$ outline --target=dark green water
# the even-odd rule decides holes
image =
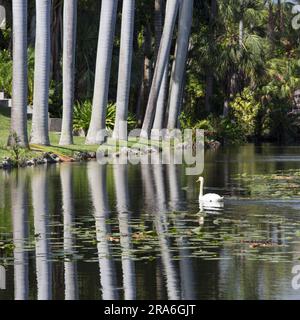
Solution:
[[[0,291],[0,299],[265,299],[300,299],[300,292],[292,288],[292,267],[300,263],[300,147],[278,147],[267,145],[260,147],[249,145],[242,147],[206,153],[205,172],[205,192],[216,192],[226,197],[224,209],[217,212],[209,210],[199,216],[198,187],[195,177],[186,177],[184,167],[172,165],[139,165],[135,166],[115,165],[101,166],[94,162],[23,169],[18,171],[0,172],[0,266],[6,277],[6,289]],[[253,246],[251,241],[259,243],[268,241],[268,246]]]

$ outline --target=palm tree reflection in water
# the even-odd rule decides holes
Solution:
[[[131,229],[129,225],[130,219],[129,205],[128,182],[128,168],[126,165],[118,164],[114,164],[113,170],[114,170],[115,191],[116,197],[116,202],[118,214],[120,235],[121,252],[122,260],[123,283],[124,291],[124,296],[125,300],[132,300],[136,299],[136,286],[135,265],[132,259],[131,254],[132,248]]]
[[[167,284],[168,298],[172,300],[178,300],[180,299],[178,283],[178,277],[175,266],[170,247],[170,240],[168,236],[168,219],[166,214],[167,210],[166,191],[164,182],[163,169],[162,164],[157,164],[153,166],[154,179],[156,188],[157,209],[154,214],[155,224],[156,230],[159,238],[159,242],[161,250],[162,261]]]
[[[28,228],[28,198],[26,178],[23,170],[13,172],[13,178],[11,182],[12,217],[13,223],[14,254],[14,282],[15,300],[27,300],[29,297],[29,282],[28,259],[28,253],[25,249],[25,243],[28,239],[29,235]]]
[[[181,298],[185,300],[196,300],[195,294],[194,279],[193,274],[194,276],[192,261],[190,257],[190,250],[186,248],[188,247],[188,242],[187,237],[183,236],[177,238],[177,243],[179,251],[179,264],[180,268],[181,290]],[[181,195],[179,176],[180,172],[176,169],[178,169],[174,163],[174,161],[170,161],[169,163],[167,172],[168,176],[168,181],[170,193],[170,207],[171,211],[175,212],[175,225],[177,230],[183,230],[185,226],[184,213],[180,214],[184,209],[181,203],[182,196]]]
[[[100,271],[100,275],[103,300],[114,300],[118,299],[116,275],[115,267],[108,241],[108,236],[111,232],[109,224],[105,223],[107,218],[108,220],[110,211],[109,212],[106,182],[107,167],[103,165],[100,165],[96,162],[90,162],[88,165],[88,177],[93,204],[96,228],[97,246]]]
[[[50,260],[49,229],[48,189],[47,176],[47,166],[42,166],[34,169],[32,179],[32,195],[34,215],[35,251],[36,249],[36,269],[37,277],[38,295],[37,293],[38,300],[52,300],[52,263]]]
[[[65,287],[65,300],[77,300],[78,298],[77,266],[77,262],[73,261],[75,252],[74,249],[75,243],[74,236],[72,232],[72,227],[73,229],[75,219],[74,214],[74,208],[72,196],[74,195],[73,191],[72,168],[70,165],[61,165],[60,172],[61,183],[62,189],[63,207],[64,227],[64,253]]]

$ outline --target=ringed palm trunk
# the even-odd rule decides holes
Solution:
[[[63,26],[64,30],[63,35],[63,110],[62,129],[60,141],[60,145],[68,145],[73,144],[73,117],[74,95],[75,69],[75,57],[76,39],[77,17],[77,0],[64,1],[64,21]]]
[[[98,144],[104,142],[105,138],[105,133],[101,130],[105,130],[105,121],[108,98],[109,83],[110,77],[114,36],[116,20],[118,0],[102,0],[98,45],[95,79],[95,81],[92,114],[91,121],[86,140],[86,144]]]
[[[145,110],[145,103],[148,98],[149,94],[151,81],[152,77],[152,65],[151,61],[152,49],[152,39],[151,28],[148,22],[146,26],[145,25],[144,38],[143,48],[144,56],[143,62],[142,79],[141,84],[138,104],[136,114],[137,114],[138,124],[140,126],[142,126]]]
[[[123,0],[122,20],[121,43],[120,49],[119,68],[118,82],[117,99],[117,106],[115,124],[113,136],[115,140],[116,139],[127,140],[128,136],[127,131],[127,125],[128,109],[130,89],[131,73],[132,62],[133,46],[134,21],[135,7],[135,0]]]
[[[177,45],[176,55],[174,63],[174,71],[171,77],[170,102],[169,106],[168,129],[172,130],[177,127],[179,113],[181,108],[182,98],[181,100],[181,95],[183,83],[187,57],[189,45],[189,39],[191,30],[193,13],[193,4],[194,0],[186,0],[182,2],[181,6],[179,24],[179,32],[178,36]]]
[[[163,14],[164,0],[155,0],[155,5],[154,3],[155,9],[154,21],[155,35],[155,59],[157,59],[157,57],[160,45],[162,33],[163,31]]]
[[[153,127],[153,129],[158,130],[163,129],[164,123],[165,109],[167,93],[168,84],[168,80],[169,61],[166,65],[161,86],[158,98]],[[155,28],[156,32],[155,47],[156,56],[157,56],[161,39],[162,33],[163,21],[163,17],[162,8],[163,4],[162,0],[155,0]],[[151,137],[156,139],[160,137],[157,137],[155,132],[152,132]]]
[[[164,119],[166,108],[166,104],[168,85],[168,81],[169,61],[165,69],[161,86],[157,102],[157,104],[154,121],[153,125],[153,129],[155,130],[159,130],[163,129],[164,125]],[[152,138],[156,139],[158,138],[155,131],[154,131],[151,136]]]
[[[12,4],[13,16],[13,80],[11,120],[11,134],[16,133],[18,137],[20,146],[28,147],[27,120],[27,92],[28,88],[27,71],[27,9],[28,5],[27,0],[13,0]],[[8,144],[15,143],[12,140],[12,136],[10,136]]]
[[[48,131],[48,109],[50,69],[50,58],[51,54],[50,47],[50,27],[51,5],[51,0],[36,0],[36,31],[35,54],[34,88],[32,124],[31,143],[43,145],[49,145],[50,143]]]
[[[214,85],[214,71],[213,66],[210,62],[207,69],[206,83],[205,102],[205,108],[206,112],[210,113],[212,110],[212,100]],[[213,43],[215,40],[216,34],[215,36],[214,24],[216,19],[217,11],[217,0],[211,0],[209,28],[210,39],[209,44],[210,51],[214,50],[213,49]]]
[[[151,89],[145,116],[141,136],[143,138],[149,138],[150,132],[152,127],[155,111],[158,98],[162,82],[166,66],[168,62],[174,29],[179,8],[180,0],[168,0],[166,8],[166,15],[163,33],[155,70]]]

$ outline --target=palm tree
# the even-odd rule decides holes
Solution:
[[[210,58],[208,62],[206,78],[205,104],[205,109],[208,113],[212,111],[211,98],[212,100],[214,85],[214,73],[213,64]],[[211,0],[209,22],[208,37],[209,35],[208,43],[210,54],[213,55],[213,52],[215,44],[215,30],[214,25],[216,20],[217,10],[217,0]]]
[[[119,70],[118,80],[117,103],[116,117],[114,130],[113,137],[116,139],[127,140],[128,135],[127,132],[127,121],[128,111],[129,97],[131,74],[133,47],[134,20],[135,0],[123,0],[122,21],[121,42],[120,47]]]
[[[181,106],[181,95],[184,77],[184,73],[186,69],[186,63],[189,44],[189,39],[191,30],[193,13],[193,4],[194,0],[186,0],[182,2],[181,6],[179,22],[179,31],[177,43],[176,54],[173,71],[171,76],[170,95],[169,113],[168,122],[168,129],[172,130],[177,127],[178,118]]]
[[[172,40],[172,36],[174,29],[179,8],[180,0],[168,0],[166,7],[166,14],[164,28],[159,51],[155,70],[146,112],[142,129],[141,137],[145,138],[149,138],[150,133],[152,126],[157,102],[166,66],[168,62],[171,46]]]
[[[49,145],[50,143],[48,131],[48,107],[49,89],[50,67],[50,27],[51,5],[51,0],[36,0],[36,31],[35,54],[34,90],[32,125],[31,144]]]
[[[27,120],[27,92],[28,88],[27,79],[27,8],[28,4],[27,0],[13,0],[12,4],[13,16],[13,85],[11,119],[11,134],[16,133],[18,137],[20,146],[28,147]],[[12,134],[10,135],[8,144],[14,143]]]
[[[68,145],[73,144],[73,117],[74,95],[75,67],[75,57],[76,39],[77,17],[77,0],[73,0],[69,1],[64,1],[64,31],[63,60],[63,114],[62,129],[60,141],[60,145]]]
[[[168,80],[169,64],[169,60],[168,63],[165,69],[158,98],[153,127],[154,130],[159,130],[163,129],[164,126],[164,122],[165,118],[164,119],[166,108],[166,103],[168,87]],[[155,136],[155,132],[153,132],[153,138],[159,138]]]
[[[91,121],[86,140],[86,144],[96,144],[104,142],[105,138],[105,133],[100,130],[105,130],[105,123],[106,111],[108,100],[109,81],[111,68],[113,44],[115,29],[117,10],[118,0],[102,0],[101,14],[100,21],[98,44],[98,49],[96,67],[94,93]]]
[[[168,85],[168,81],[169,61],[166,65],[161,86],[158,98],[153,127],[154,130],[159,130],[163,129],[164,123],[165,110],[167,94]],[[155,39],[155,46],[156,56],[157,56],[161,39],[163,26],[163,11],[162,13],[163,1],[161,0],[155,0],[155,28],[156,32]],[[157,131],[153,131],[151,135],[152,138],[155,139],[160,138],[156,136]]]
[[[258,21],[264,17],[265,11],[263,10],[264,6],[260,0],[235,1],[231,0],[225,0],[219,3],[219,7],[220,16],[226,23],[222,36],[218,38],[220,50],[216,74],[225,81],[225,95],[223,113],[224,117],[228,115],[230,110],[230,104],[234,99],[237,93],[241,91],[243,86],[246,82],[253,81],[258,75],[262,73],[265,67],[262,59],[264,52],[264,42],[259,34]]]

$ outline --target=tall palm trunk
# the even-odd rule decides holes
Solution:
[[[138,125],[141,126],[143,122],[145,110],[145,102],[148,98],[150,89],[150,85],[152,76],[151,64],[152,46],[152,38],[151,29],[149,23],[148,23],[145,28],[144,35],[143,52],[144,50],[143,68],[142,73],[142,79],[140,88],[140,92],[138,102],[136,114],[137,114]]]
[[[157,57],[160,45],[162,35],[163,31],[163,16],[164,18],[163,12],[164,0],[155,0],[155,5],[154,3],[155,9],[154,19],[155,37],[155,59],[157,59]]]
[[[230,73],[228,77],[229,81],[228,82],[226,96],[224,102],[223,112],[223,116],[226,117],[229,115],[230,109],[230,104],[234,99],[234,98],[238,91],[238,73],[233,71],[233,72]]]
[[[52,4],[51,11],[52,9],[51,22],[51,61],[50,72],[51,78],[55,83],[55,94],[58,94],[59,84],[61,81],[61,56],[63,44],[63,4],[64,0],[52,0]]]
[[[179,32],[178,36],[176,54],[172,76],[171,75],[170,94],[169,114],[168,121],[168,129],[176,129],[178,121],[178,117],[180,112],[182,101],[181,96],[183,83],[187,57],[189,45],[189,39],[191,30],[193,13],[193,4],[194,0],[186,0],[182,2],[181,6],[179,22]]]
[[[123,0],[122,20],[121,43],[120,47],[119,70],[118,80],[117,101],[117,106],[115,124],[113,136],[116,139],[127,140],[128,136],[127,131],[127,125],[128,109],[130,89],[131,75],[132,62],[133,46],[134,22],[135,6],[135,0]]]
[[[239,45],[241,51],[243,49],[244,33],[244,21],[242,17],[239,22]]]
[[[211,98],[212,100],[214,85],[214,71],[211,62],[208,66],[207,71],[206,81],[205,102],[205,109],[208,113],[212,111]],[[213,49],[214,38],[215,40],[215,35],[214,26],[217,13],[217,0],[211,0],[210,16],[209,27],[210,36],[211,38],[209,42],[209,46],[211,53]]]
[[[179,7],[180,0],[168,0],[166,8],[166,14],[163,34],[159,51],[155,70],[151,89],[146,112],[142,129],[141,137],[145,138],[149,138],[150,132],[152,127],[155,111],[156,106],[163,77],[170,53],[170,51],[172,40],[172,34],[173,34]]]
[[[63,114],[62,129],[60,141],[60,145],[68,145],[73,144],[73,117],[74,95],[75,69],[75,59],[76,37],[77,13],[77,0],[73,0],[69,1],[64,1],[64,18],[63,27],[64,25],[63,40],[64,44],[63,45]]]
[[[109,83],[110,77],[112,57],[113,43],[115,29],[117,10],[118,0],[102,0],[100,23],[99,32],[97,57],[95,79],[94,93],[92,113],[91,121],[86,140],[86,144],[96,144],[104,142],[105,136],[101,130],[105,130],[105,121],[108,98]]]
[[[12,4],[13,16],[13,85],[11,119],[11,134],[16,133],[18,137],[20,145],[24,147],[28,147],[27,120],[27,92],[28,88],[27,71],[27,4],[28,6],[27,0],[13,0]],[[11,135],[7,144],[13,143]]]
[[[49,145],[50,143],[48,131],[48,102],[49,96],[50,62],[50,27],[51,5],[51,0],[36,0],[36,31],[35,54],[34,91],[32,125],[31,144]]]
[[[168,82],[169,60],[165,68],[162,82],[158,98],[154,121],[153,125],[153,129],[158,130],[163,129],[166,101],[167,96]],[[155,0],[155,28],[156,32],[155,43],[155,51],[157,57],[161,39],[163,27],[163,0]],[[151,134],[152,138],[156,138],[155,134]]]
[[[168,80],[169,64],[169,60],[167,64],[168,65],[166,65],[160,90],[157,102],[157,104],[154,121],[153,125],[153,129],[155,130],[159,130],[163,129],[164,125],[166,106],[167,95],[168,89]],[[155,138],[155,135],[153,135],[153,138]]]

